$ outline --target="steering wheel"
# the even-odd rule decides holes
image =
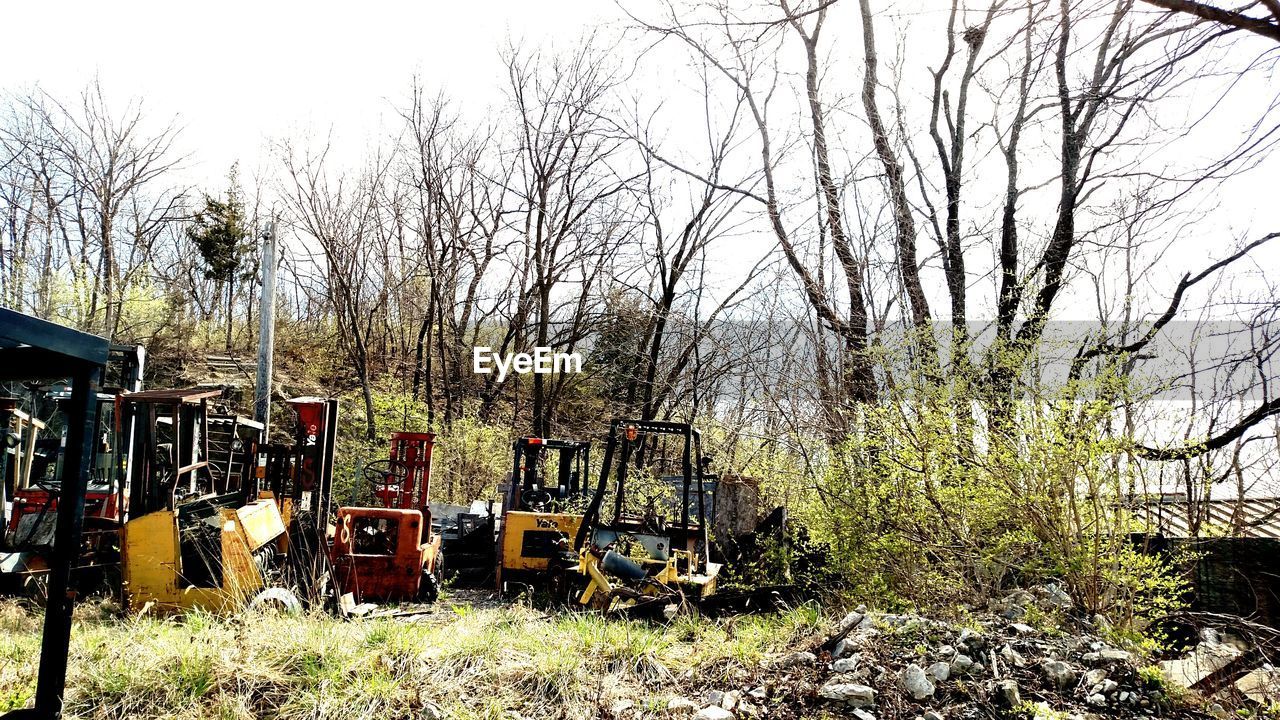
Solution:
[[[521,493],[520,498],[521,503],[532,510],[539,511],[552,502],[552,494],[546,490],[532,490],[530,491]]]
[[[408,469],[406,465],[400,462],[387,459],[381,459],[367,463],[361,471],[362,477],[377,489],[382,489],[402,485],[408,474]]]

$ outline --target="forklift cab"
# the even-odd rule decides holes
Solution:
[[[591,442],[585,441],[523,437],[513,442],[513,464],[510,483],[504,498],[504,511],[543,512],[558,512],[583,499],[591,487],[582,481],[589,471]]]
[[[13,459],[0,481],[0,498],[8,500],[0,529],[0,548],[26,555],[20,561],[15,557],[0,561],[0,573],[20,568],[41,572],[46,565],[43,556],[53,544],[55,518],[73,399],[72,388],[64,380],[49,385],[35,386],[23,404],[13,397],[14,408],[7,424],[13,441],[4,450]],[[98,565],[115,562],[115,535],[121,518],[120,490],[124,483],[129,432],[115,417],[116,393],[139,391],[145,352],[141,346],[110,345],[102,376],[104,385],[96,394],[96,425],[86,498],[86,529],[84,565]]]

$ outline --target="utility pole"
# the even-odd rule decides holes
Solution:
[[[262,284],[259,315],[260,319],[259,340],[254,413],[255,420],[264,424],[264,438],[269,437],[270,425],[270,404],[272,384],[274,337],[274,328],[276,257],[276,223],[274,217],[267,225],[262,237]]]

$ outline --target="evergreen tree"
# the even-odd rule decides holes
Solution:
[[[237,168],[233,165],[225,200],[206,194],[203,209],[196,213],[191,226],[187,228],[187,235],[195,245],[205,264],[205,276],[217,282],[220,292],[225,286],[226,294],[226,347],[230,349],[232,341],[234,292],[236,280],[243,265],[246,254],[252,251],[252,245],[249,241],[250,234],[237,182]]]

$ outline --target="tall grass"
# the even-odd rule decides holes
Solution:
[[[815,631],[822,619],[817,609],[803,608],[786,613],[718,621],[686,616],[666,625],[572,613],[547,615],[522,606],[437,608],[427,618],[411,622],[388,618],[345,622],[324,616],[241,615],[225,618],[196,613],[181,619],[115,618],[100,612],[81,612],[73,636],[67,694],[67,718],[246,718],[387,720],[422,717],[430,705],[455,718],[503,718],[513,709],[526,718],[589,718],[624,697],[641,706],[660,707],[673,694],[697,695],[706,687],[721,687],[770,652],[779,652]],[[12,603],[0,603],[0,712],[28,703],[34,690],[40,628],[36,616]]]

